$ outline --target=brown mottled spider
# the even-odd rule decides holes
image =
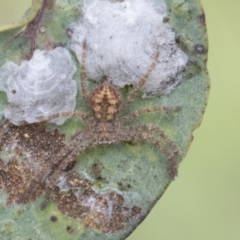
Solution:
[[[42,122],[51,119],[61,117],[76,116],[82,118],[89,128],[76,134],[69,144],[65,147],[51,160],[52,166],[49,171],[42,180],[48,189],[52,189],[63,172],[68,170],[69,166],[74,166],[77,156],[87,148],[95,146],[99,144],[116,144],[122,141],[134,141],[141,140],[148,141],[156,145],[160,151],[164,153],[168,159],[168,171],[169,175],[172,179],[177,175],[178,163],[178,150],[176,146],[169,138],[162,129],[155,125],[151,124],[128,126],[124,125],[126,122],[142,114],[147,113],[168,110],[174,111],[179,109],[179,106],[170,107],[164,106],[158,106],[141,109],[122,117],[118,117],[121,110],[129,106],[142,86],[147,80],[151,72],[154,68],[158,60],[159,52],[156,54],[152,63],[149,67],[146,73],[130,93],[123,104],[120,92],[110,83],[105,81],[100,85],[98,86],[89,94],[86,87],[86,58],[87,46],[85,41],[83,47],[81,71],[81,83],[82,93],[86,104],[90,109],[91,114],[87,114],[83,112],[60,113],[48,116],[44,116],[39,118]],[[167,147],[151,134],[152,131],[165,141]]]

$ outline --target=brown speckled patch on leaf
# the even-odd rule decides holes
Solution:
[[[0,146],[1,150],[0,155],[1,155],[0,174],[0,188],[6,191],[8,195],[7,203],[9,204],[19,202],[28,203],[33,201],[42,194],[44,187],[42,186],[41,179],[44,173],[51,168],[51,155],[56,154],[65,144],[63,143],[64,137],[56,131],[52,133],[46,131],[44,124],[29,124],[21,126],[17,126],[7,123],[0,128],[1,138]],[[30,185],[36,191],[27,193]]]
[[[88,180],[81,178],[76,172],[72,172],[67,176],[66,183],[70,190],[67,192],[60,192],[58,188],[54,196],[54,201],[58,204],[58,208],[63,214],[73,218],[79,218],[84,224],[87,227],[99,230],[106,233],[109,232],[113,232],[122,229],[130,220],[138,217],[141,212],[141,208],[134,206],[130,208],[125,206],[125,202],[123,196],[113,191],[103,193],[97,192],[93,190],[92,185]]]
[[[20,126],[16,126],[11,124],[6,124],[1,126],[1,130],[4,129],[1,139],[1,151],[7,151],[11,148],[14,152],[16,156],[21,156],[25,154],[30,154],[32,158],[36,158],[36,162],[44,163],[44,160],[48,159],[52,155],[58,153],[59,149],[65,146],[64,142],[64,136],[59,134],[57,130],[50,132],[46,131],[45,125],[40,123],[41,124],[28,124]]]
[[[16,160],[11,160],[5,165],[3,170],[0,170],[0,176],[2,183],[3,187],[6,191],[8,195],[7,204],[10,204],[18,202],[26,191],[29,183],[29,179],[33,181],[34,176],[30,169],[26,168],[23,163],[19,162]],[[31,202],[35,200],[38,196],[42,194],[42,187],[40,183],[36,181],[33,182],[36,184],[33,184],[36,190],[33,194],[29,195],[27,199],[24,199],[24,202]]]

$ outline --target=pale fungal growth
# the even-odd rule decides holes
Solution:
[[[81,63],[82,50],[82,46],[84,39],[87,43],[88,47],[88,57],[86,61],[87,74],[89,78],[100,81],[104,75],[116,86],[122,87],[131,84],[135,85],[146,72],[148,67],[151,63],[158,50],[160,53],[158,63],[152,72],[143,90],[150,95],[168,94],[180,81],[188,59],[187,55],[178,47],[175,41],[175,34],[169,24],[163,21],[167,16],[167,8],[164,0],[155,1],[153,0],[129,0],[112,2],[99,0],[84,1],[83,8],[83,16],[78,22],[71,26],[72,30],[72,42],[71,47]]]
[[[0,90],[7,92],[8,105],[5,109],[3,115],[13,123],[18,125],[21,121],[25,121],[29,123],[39,122],[38,117],[61,112],[71,112],[75,110],[77,89],[76,82],[72,79],[76,71],[76,68],[69,51],[61,47],[56,48],[48,51],[44,50],[35,50],[32,58],[29,61],[23,60],[19,66],[12,62],[6,62],[0,69]],[[65,118],[58,118],[51,121],[60,125],[67,119]]]

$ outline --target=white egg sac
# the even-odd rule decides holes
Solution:
[[[87,52],[86,65],[88,78],[100,81],[103,76],[107,76],[108,80],[117,86],[121,87],[131,84],[136,84],[147,71],[152,62],[154,57],[159,50],[160,56],[156,65],[143,89],[149,95],[154,96],[168,93],[178,84],[182,77],[182,73],[186,66],[189,57],[179,48],[175,41],[175,34],[169,24],[164,21],[167,16],[167,8],[164,0],[128,0],[111,2],[100,0],[86,0],[83,5],[83,14],[77,23],[72,24],[71,47],[80,62],[82,62],[82,48],[84,39],[87,44]]]
[[[0,69],[0,90],[7,92],[8,105],[4,110],[3,115],[13,123],[17,125],[22,121],[25,121],[29,123],[39,122],[38,117],[64,112],[70,112],[74,111],[76,104],[77,85],[73,78],[76,71],[75,64],[68,50],[62,47],[58,47],[52,50],[36,50],[29,61],[23,60],[19,66],[12,62],[6,62]],[[67,119],[65,118],[57,118],[50,121],[61,124]]]

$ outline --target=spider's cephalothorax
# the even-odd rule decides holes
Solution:
[[[69,166],[75,166],[72,163],[76,161],[76,157],[87,148],[92,148],[97,145],[102,144],[114,144],[123,141],[147,141],[157,146],[159,150],[165,154],[168,160],[168,166],[167,168],[169,175],[172,179],[177,175],[178,163],[178,150],[176,146],[169,138],[159,126],[153,124],[135,125],[127,125],[128,122],[142,114],[165,110],[170,111],[174,111],[179,109],[179,106],[170,107],[164,106],[157,106],[140,109],[123,117],[120,110],[127,108],[134,99],[138,92],[147,80],[151,72],[154,68],[158,60],[159,52],[157,52],[151,64],[143,77],[130,93],[126,99],[122,100],[120,92],[110,83],[105,81],[94,89],[89,95],[86,85],[86,42],[84,42],[83,49],[81,71],[81,89],[86,105],[89,109],[89,113],[77,111],[69,113],[61,113],[38,118],[43,121],[59,117],[63,117],[76,116],[82,118],[87,125],[87,129],[76,134],[68,145],[61,150],[51,161],[51,165],[48,172],[44,178],[41,176],[42,181],[48,189],[52,189],[57,184],[57,180],[62,176],[64,172],[69,171]]]

